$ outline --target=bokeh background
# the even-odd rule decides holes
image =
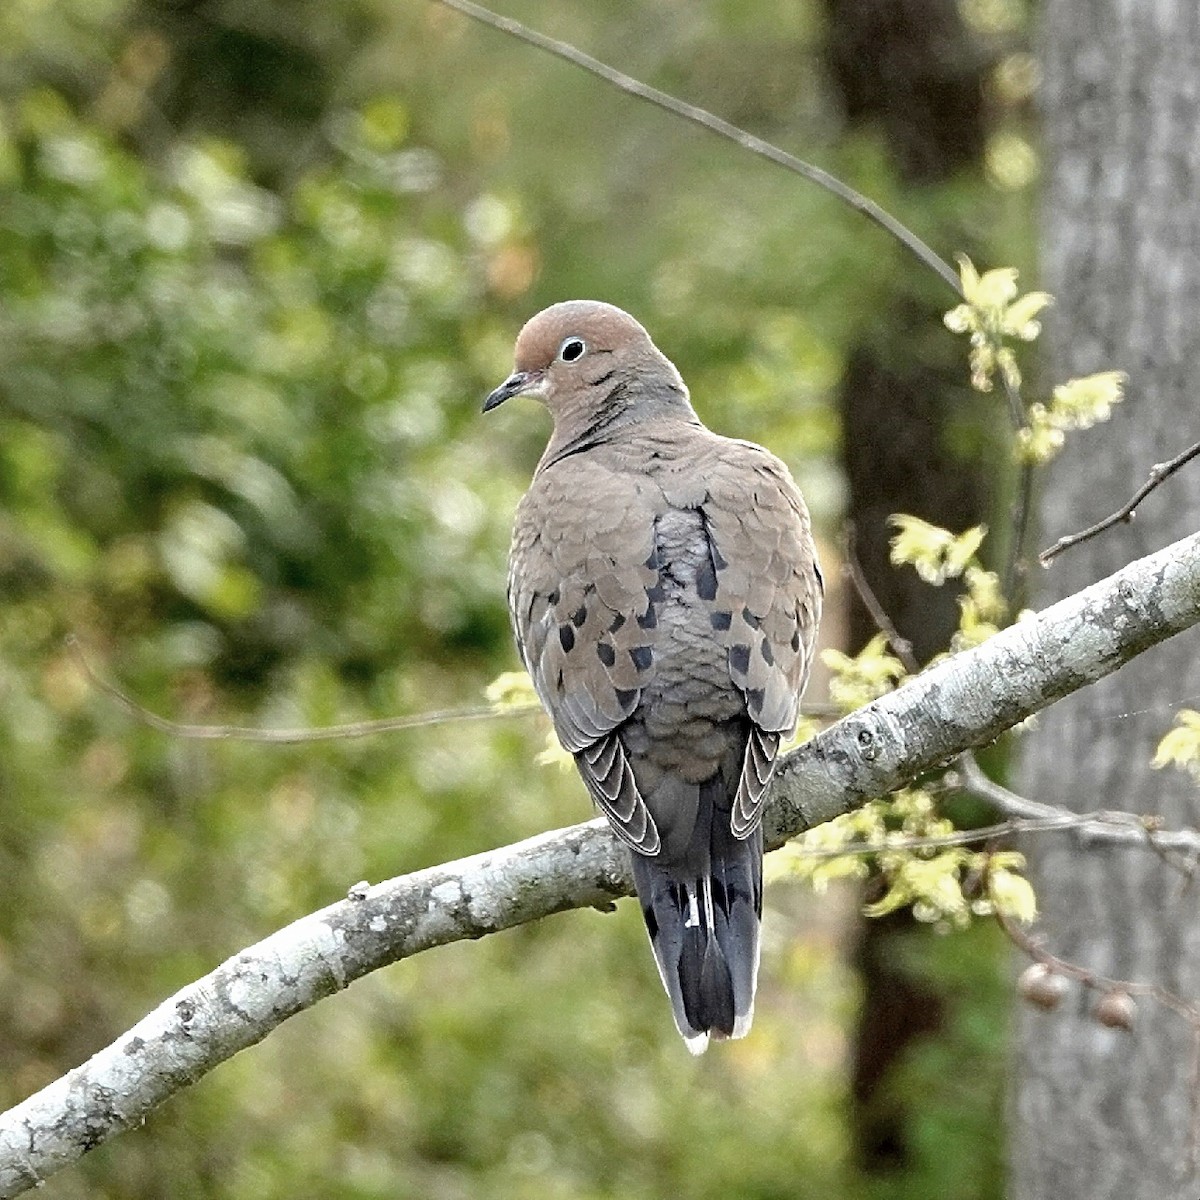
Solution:
[[[515,330],[542,305],[573,295],[606,299],[634,311],[688,378],[698,411],[718,431],[763,441],[790,464],[809,499],[833,577],[843,519],[855,518],[862,557],[898,621],[927,656],[953,627],[953,604],[885,569],[883,517],[901,508],[959,528],[1002,510],[1008,484],[990,402],[969,392],[960,348],[938,319],[953,297],[883,235],[819,190],[427,0],[5,0],[0,11],[0,1102],[5,1108],[83,1060],[188,980],[363,878],[377,880],[509,842],[589,815],[576,778],[535,762],[547,735],[540,715],[431,727],[374,739],[284,747],[183,741],[146,729],[89,687],[63,646],[74,631],[99,669],[152,709],[181,721],[313,725],[480,704],[489,681],[515,664],[503,599],[508,525],[548,431],[532,404],[479,418],[480,397],[507,373]],[[304,1014],[45,1186],[46,1197],[518,1197],[979,1198],[1000,1196],[1009,965],[990,929],[951,934],[898,918],[862,925],[857,886],[816,896],[783,879],[769,889],[763,976],[754,1036],[693,1062],[674,1033],[635,908],[570,914],[390,967]],[[939,249],[1027,268],[1037,160],[1026,111],[1037,82],[1021,0],[673,0],[513,1],[505,11],[819,162],[874,197]],[[859,611],[834,603],[827,636],[850,649],[871,631]]]

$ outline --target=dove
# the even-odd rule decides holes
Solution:
[[[752,1022],[760,951],[764,803],[781,740],[793,732],[812,657],[824,590],[805,504],[785,465],[762,446],[717,435],[698,420],[681,375],[633,316],[599,301],[566,301],[537,313],[518,334],[513,372],[485,399],[484,413],[519,395],[536,398],[550,411],[554,429],[515,516],[508,571],[508,600],[517,649],[563,747],[572,755],[586,789],[632,857],[633,876],[655,959],[679,1032],[695,1055],[713,1040],[744,1037]]]

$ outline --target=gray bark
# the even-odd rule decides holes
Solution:
[[[236,1053],[264,1038],[286,1019],[383,965],[451,941],[476,938],[568,908],[606,905],[630,891],[628,858],[599,820],[373,886],[354,887],[347,899],[302,919],[238,954],[167,1000],[109,1047],[0,1117],[0,1200],[20,1194],[117,1133],[140,1123],[153,1108]],[[1138,654],[1200,621],[1200,538],[1199,533],[1136,563],[962,654],[956,655],[832,726],[782,760],[765,820],[770,845],[879,796],[969,748],[985,743],[1030,714],[1115,670]],[[1144,846],[1144,832],[1106,829],[1111,834]]]
[[[1059,299],[1049,322],[1055,379],[1112,367],[1129,371],[1128,398],[1111,423],[1072,438],[1046,484],[1041,517],[1047,541],[1117,509],[1145,478],[1152,464],[1167,459],[1200,436],[1196,384],[1200,355],[1200,7],[1193,0],[1058,0],[1046,6],[1042,32],[1047,181],[1044,220],[1045,284]],[[1018,1199],[1196,1200],[1200,1192],[1195,1149],[1191,1030],[1171,1014],[1145,1003],[1131,1037],[1099,1028],[1081,1004],[1050,1013],[1020,1011],[1011,1134],[1013,1193]],[[1040,800],[1082,809],[1105,807],[1159,812],[1169,824],[1195,826],[1200,818],[1200,792],[1180,772],[1149,773],[1147,761],[1177,707],[1197,706],[1200,689],[1200,641],[1194,632],[1052,710],[1028,743],[1020,788]],[[1115,848],[1085,855],[1043,840],[1030,848],[1032,873],[1054,952],[1105,974],[1157,983],[1191,1000],[1200,992],[1200,932],[1196,896],[1156,860]],[[1200,473],[1192,468],[1147,499],[1136,520],[1064,555],[1043,581],[1042,597],[1065,595],[1119,563],[1200,526]]]

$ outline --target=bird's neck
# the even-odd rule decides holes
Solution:
[[[611,386],[601,404],[593,403],[575,412],[565,411],[557,414],[553,433],[538,467],[539,471],[565,458],[605,445],[616,437],[627,437],[643,430],[661,427],[668,438],[673,428],[700,424],[684,386],[657,382],[651,391],[635,379]]]

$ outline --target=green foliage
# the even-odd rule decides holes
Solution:
[[[835,879],[874,877],[879,895],[864,906],[866,915],[873,918],[907,908],[918,921],[965,929],[973,916],[990,916],[995,909],[1025,923],[1036,917],[1036,900],[1027,879],[1016,873],[1024,867],[1023,856],[1010,852],[983,852],[947,843],[959,830],[940,810],[934,789],[910,786],[807,832],[790,844],[781,860],[782,869],[807,881],[820,893]],[[987,532],[981,525],[956,534],[911,516],[896,515],[889,519],[897,531],[891,546],[892,563],[912,565],[921,578],[937,586],[961,577],[966,585],[960,600],[960,625],[951,645],[956,650],[978,644],[995,633],[1008,614],[997,575],[983,568],[977,556]],[[854,657],[835,650],[825,650],[821,659],[830,672],[830,697],[848,713],[903,683],[908,674],[902,662],[888,652],[888,639],[881,632]]]
[[[1174,727],[1165,734],[1158,744],[1151,765],[1158,770],[1169,765],[1181,767],[1200,780],[1200,712],[1184,708],[1176,713]]]
[[[433,6],[306,0],[287,6],[17,0],[0,8],[0,867],[0,1104],[14,1101],[81,1061],[185,982],[292,918],[342,895],[351,883],[416,869],[585,817],[590,811],[573,775],[532,766],[549,733],[541,718],[517,715],[519,686],[489,698],[507,712],[493,724],[431,726],[385,739],[281,748],[183,742],[140,727],[84,686],[61,641],[75,630],[99,668],[152,708],[186,721],[278,725],[324,724],[469,704],[514,660],[503,608],[503,560],[512,510],[539,452],[546,425],[531,408],[478,419],[478,399],[507,372],[513,331],[540,304],[569,295],[599,295],[637,310],[685,372],[701,412],[715,427],[766,442],[792,464],[826,532],[841,504],[834,392],[851,335],[908,263],[829,200],[494,36],[471,31]],[[847,1162],[843,1063],[854,981],[810,908],[773,918],[753,1038],[693,1064],[675,1042],[635,908],[610,917],[577,913],[403,963],[318,1006],[50,1183],[55,1196],[858,1196],[864,1187]],[[534,4],[526,18],[758,127],[786,123],[789,138],[823,138],[838,124],[816,68],[820,7],[755,3],[630,13],[627,6]],[[903,195],[872,146],[829,146],[868,191],[922,214],[953,205],[986,223],[1013,210],[979,187]],[[886,656],[839,673],[844,701],[899,680]]]
[[[922,979],[935,994],[950,999],[939,1016],[937,1032],[920,1037],[886,1077],[884,1093],[876,1099],[879,1106],[897,1105],[909,1112],[909,1159],[903,1173],[878,1175],[865,1186],[866,1200],[907,1200],[918,1197],[970,1197],[974,1200],[1002,1200],[1006,1195],[1007,1169],[1003,1144],[992,1135],[1006,1123],[1007,1083],[1006,1072],[988,1070],[998,1042],[1005,1043],[1013,996],[1007,943],[993,922],[978,922],[950,936],[929,936],[924,929],[913,929],[891,945],[900,967]],[[922,1097],[922,1103],[912,1106],[911,1097]]]
[[[904,665],[887,651],[887,636],[881,633],[874,636],[857,654],[852,656],[831,647],[821,651],[821,660],[830,672],[829,691],[831,702],[847,714],[892,690],[905,673]]]

